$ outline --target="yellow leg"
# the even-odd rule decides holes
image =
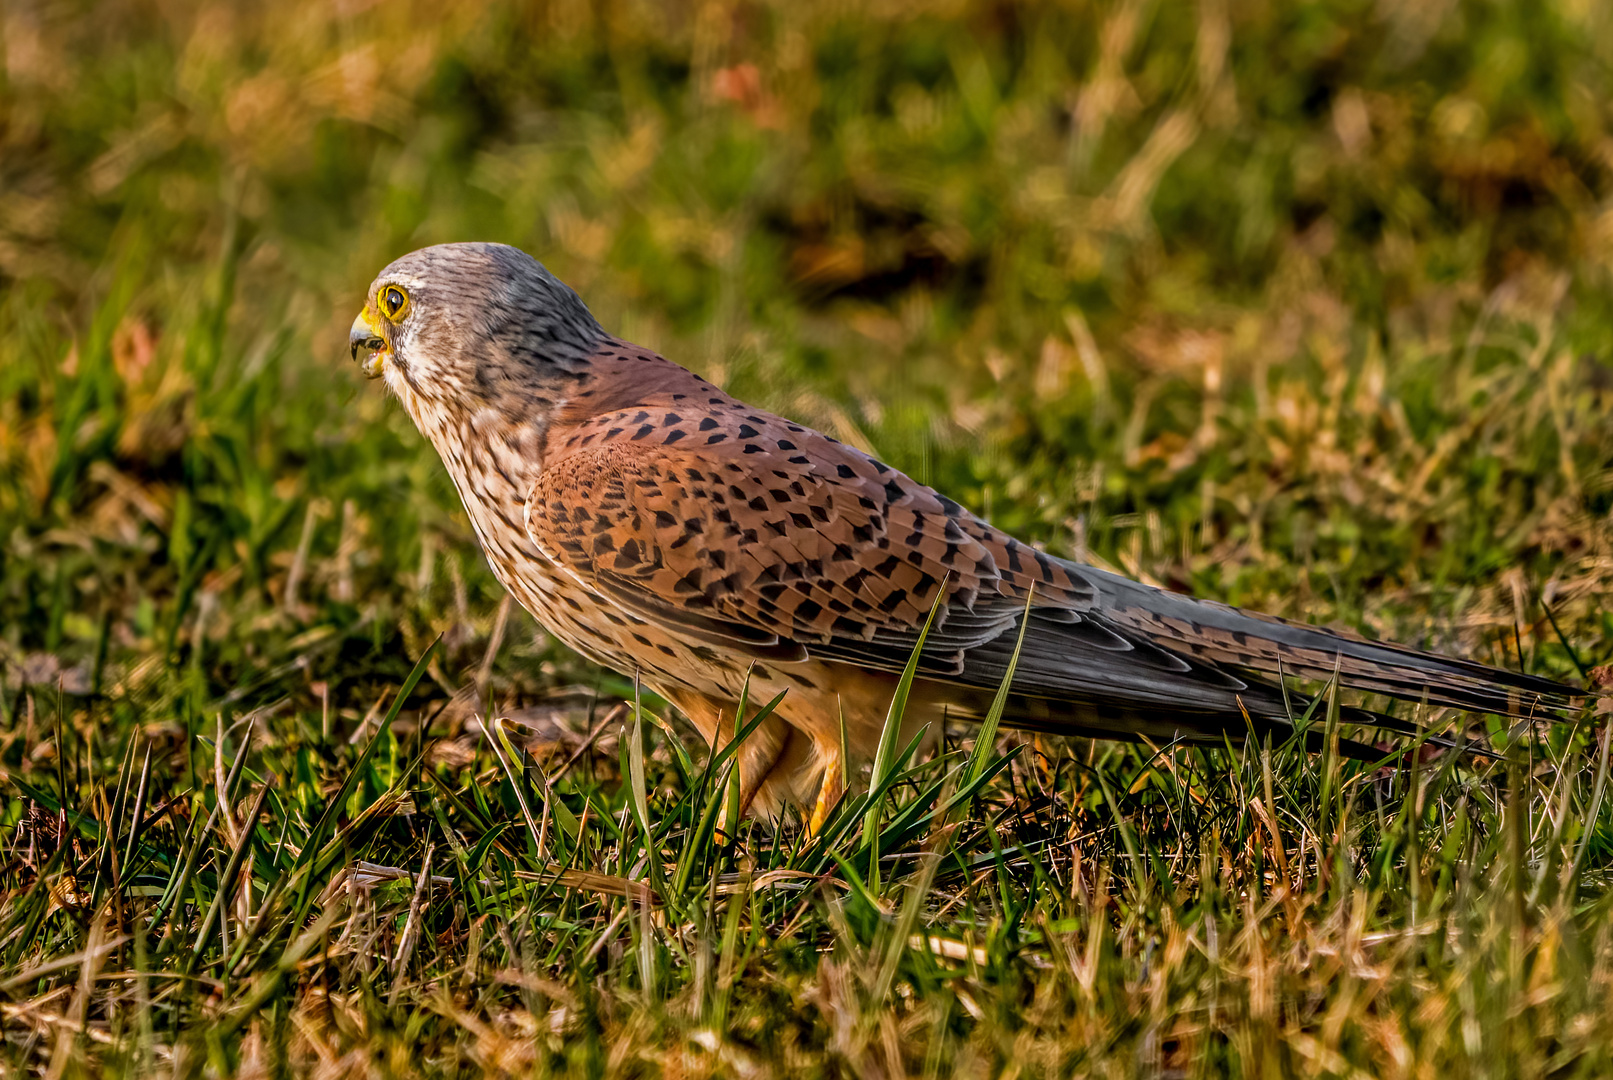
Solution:
[[[737,830],[737,823],[748,814],[766,777],[777,762],[786,742],[779,721],[771,718],[762,724],[738,752],[734,767],[737,771],[739,786],[738,816],[731,820],[725,791],[716,829],[719,843],[730,844]],[[724,745],[735,737],[733,704],[686,691],[671,689],[664,693],[689,719],[714,748]]]
[[[840,798],[844,790],[842,770],[841,750],[837,747],[824,756],[824,771],[817,800],[807,825],[809,835],[817,836],[821,831],[829,814]]]

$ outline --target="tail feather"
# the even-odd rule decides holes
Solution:
[[[1314,627],[1158,590],[1106,572],[1082,570],[1099,587],[1098,609],[1109,622],[1200,661],[1271,675],[1296,675],[1325,679],[1337,672],[1343,685],[1395,697],[1518,718],[1536,717],[1576,707],[1585,693],[1551,680]]]

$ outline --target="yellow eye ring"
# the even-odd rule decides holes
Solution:
[[[409,299],[407,294],[400,286],[390,285],[382,289],[378,298],[380,306],[387,318],[395,322],[400,320],[407,312],[409,305]]]

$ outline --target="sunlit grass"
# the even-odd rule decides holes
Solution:
[[[1460,730],[1498,758],[1417,750],[1367,763],[1285,742],[1215,748],[1091,743],[953,727],[908,745],[890,737],[817,834],[733,821],[733,761],[627,680],[570,657],[500,594],[430,447],[345,361],[345,330],[374,271],[412,246],[472,236],[521,244],[578,289],[610,330],[655,347],[742,395],[868,447],[1030,540],[1173,587],[1567,679],[1603,682],[1613,647],[1613,379],[1609,375],[1609,18],[1598,4],[1305,5],[1122,3],[1095,5],[644,6],[38,5],[4,12],[0,134],[0,743],[8,858],[0,880],[0,1061],[35,1074],[1172,1075],[1602,1076],[1613,1068],[1608,731],[1603,710],[1551,728],[1409,710],[1434,731]],[[1327,744],[1336,722],[1325,703],[1303,722]]]

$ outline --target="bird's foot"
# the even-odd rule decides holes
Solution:
[[[837,749],[833,754],[826,757],[824,773],[816,803],[807,823],[808,834],[815,837],[819,835],[828,818],[844,791],[841,756]]]

